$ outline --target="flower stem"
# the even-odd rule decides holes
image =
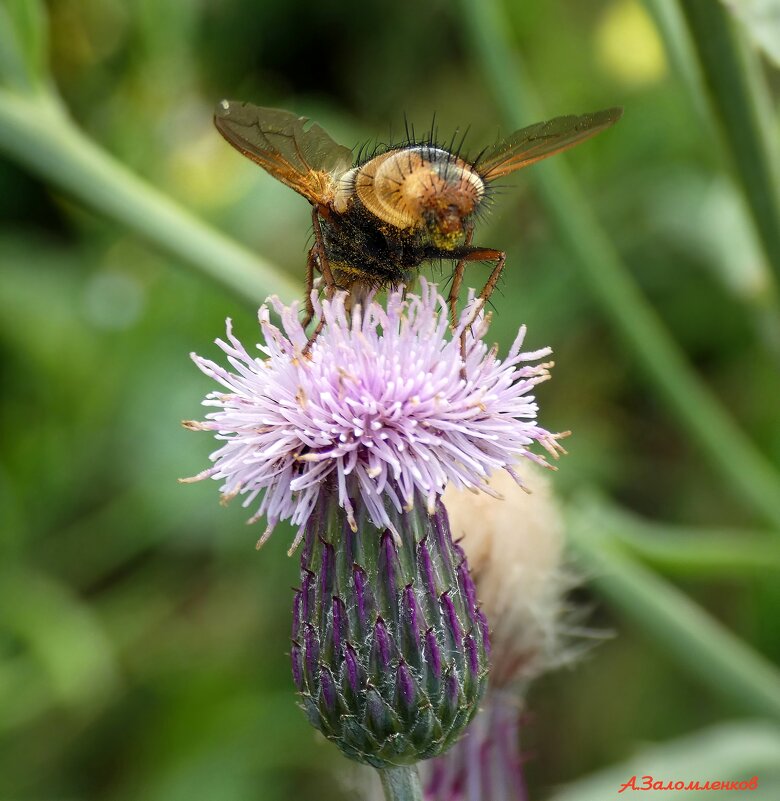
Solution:
[[[563,161],[553,159],[529,171],[541,199],[579,265],[589,288],[627,347],[634,353],[645,372],[681,424],[735,491],[780,532],[780,476],[767,458],[757,450],[691,368],[680,349],[635,283],[628,268],[594,215]],[[539,108],[524,67],[508,38],[511,25],[502,15],[502,8],[497,0],[461,0],[465,35],[507,120],[516,128],[540,117]]]
[[[55,95],[46,91],[24,95],[0,89],[0,150],[48,182],[67,192],[94,210],[130,229],[183,262],[191,265],[253,304],[257,304],[270,294],[275,293],[288,300],[300,294],[300,288],[273,265],[264,261],[197,218],[168,197],[136,176],[87,137],[73,122]]]
[[[417,768],[413,765],[399,766],[383,769],[378,769],[386,801],[423,801],[423,796]]]

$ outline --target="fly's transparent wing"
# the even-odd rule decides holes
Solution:
[[[260,107],[247,103],[223,100],[216,107],[214,119],[217,129],[231,145],[259,165],[277,179],[315,203],[328,204],[333,198],[341,175],[352,167],[352,150],[337,143],[316,123],[287,111]]]
[[[496,179],[548,157],[568,149],[612,126],[623,115],[620,107],[577,116],[571,115],[558,117],[548,121],[538,123],[519,130],[481,154],[474,165],[484,179],[488,181]]]

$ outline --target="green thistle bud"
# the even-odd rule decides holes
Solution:
[[[306,525],[301,565],[301,586],[295,594],[291,653],[293,676],[310,722],[350,757],[378,768],[411,763],[438,755],[456,741],[474,715],[487,680],[487,624],[477,605],[476,594],[462,549],[452,541],[446,511],[439,500],[430,516],[420,496],[411,510],[398,512],[385,492],[385,509],[398,535],[374,527],[361,503],[355,503],[354,519],[339,506],[337,492],[325,486]],[[349,496],[360,499],[356,486]]]

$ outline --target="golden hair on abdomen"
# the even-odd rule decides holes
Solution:
[[[412,146],[389,151],[372,159],[358,169],[355,175],[355,191],[362,204],[379,219],[400,229],[420,227],[425,224],[424,212],[455,206],[460,217],[465,218],[474,211],[484,195],[485,183],[473,167],[447,151],[427,146]]]

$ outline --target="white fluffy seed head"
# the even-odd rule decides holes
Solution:
[[[442,498],[449,514],[453,538],[461,537],[482,606],[491,630],[491,687],[497,689],[527,682],[563,661],[566,656],[562,643],[562,623],[566,610],[564,595],[572,580],[563,568],[564,540],[563,521],[548,478],[543,469],[529,463],[515,469],[524,484],[521,488],[507,472],[497,471],[489,481],[489,485],[502,499],[449,487]]]

